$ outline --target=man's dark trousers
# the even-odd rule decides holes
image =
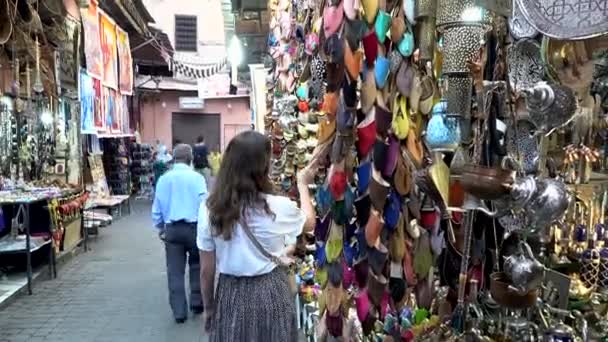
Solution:
[[[203,304],[200,288],[200,269],[199,254],[196,241],[196,223],[178,222],[166,225],[165,236],[165,243],[168,283],[169,295],[170,303],[175,319],[186,319],[188,311],[188,304],[186,296],[185,281],[186,260],[188,263],[189,269],[190,291],[190,308],[202,308]]]

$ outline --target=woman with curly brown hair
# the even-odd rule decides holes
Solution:
[[[300,175],[298,185],[303,209],[298,208],[296,203],[285,197],[273,195],[273,187],[269,177],[271,158],[271,143],[269,138],[254,131],[246,131],[233,138],[224,153],[214,189],[207,202],[201,205],[198,223],[198,243],[201,261],[201,281],[205,310],[204,320],[205,330],[211,333],[210,341],[234,342],[239,341],[266,341],[270,342],[297,341],[296,310],[285,266],[292,262],[290,255],[295,248],[296,238],[305,230],[313,230],[315,222],[315,212],[312,206],[308,186],[312,173],[307,171]],[[214,284],[216,270],[219,275],[217,289]]]

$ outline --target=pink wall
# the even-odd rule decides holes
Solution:
[[[185,96],[189,97],[196,96],[196,93],[165,90],[158,94],[149,94],[142,95],[141,106],[141,111],[140,132],[143,142],[148,143],[154,143],[158,139],[170,148],[173,140],[172,135],[172,115],[174,112],[187,113],[193,113],[193,115],[220,114],[220,138],[223,150],[233,136],[243,129],[249,129],[251,122],[250,96],[215,99],[205,99],[205,105],[203,110],[185,110],[179,108],[179,97]]]

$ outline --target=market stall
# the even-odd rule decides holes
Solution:
[[[55,260],[68,253],[87,238],[82,229],[81,211],[86,197],[82,184],[80,117],[80,104],[77,98],[80,43],[80,17],[78,11],[70,11],[63,2],[47,1],[34,6],[31,2],[17,0],[0,2],[0,32],[0,228],[0,272],[2,279],[26,279],[29,294],[33,276],[38,267],[48,263],[52,275],[56,275]],[[4,285],[0,300],[13,293],[13,289],[7,290]]]
[[[605,218],[608,202],[606,161],[606,104],[608,72],[608,20],[601,8],[584,7],[574,1],[553,1],[393,0],[360,0],[299,1],[271,0],[267,89],[266,131],[273,139],[272,177],[281,191],[296,198],[296,172],[317,156],[326,161],[316,172],[315,201],[318,217],[314,235],[302,238],[308,249],[299,266],[301,324],[310,340],[387,341],[439,340],[528,341],[608,340],[608,228]]]
[[[86,7],[80,8],[84,34],[84,53],[87,67],[81,69],[79,74],[81,86],[79,96],[81,103],[81,128],[83,133],[87,135],[84,145],[87,155],[85,180],[91,195],[86,206],[87,228],[91,228],[96,233],[98,227],[106,225],[112,219],[103,213],[121,215],[124,206],[130,214],[131,180],[132,182],[129,145],[135,135],[130,122],[132,102],[134,73],[128,29],[121,25],[118,18],[112,17],[111,13],[116,13],[116,5],[112,4],[89,0]]]
[[[76,188],[45,187],[33,185],[17,187],[5,180],[0,189],[0,224],[2,235],[0,239],[0,259],[5,269],[18,268],[13,262],[19,263],[19,259],[13,256],[18,255],[26,255],[26,270],[28,293],[32,294],[31,283],[33,275],[32,254],[44,248],[49,254],[49,271],[52,276],[56,278],[56,257],[71,251],[82,242],[86,243],[86,234],[82,235],[82,209],[87,196],[83,191]]]

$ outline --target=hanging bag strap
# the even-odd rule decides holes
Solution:
[[[277,257],[268,252],[261,244],[254,235],[249,228],[247,224],[244,221],[240,223],[243,229],[243,230],[250,240],[261,254],[272,262],[280,266],[287,266]]]

